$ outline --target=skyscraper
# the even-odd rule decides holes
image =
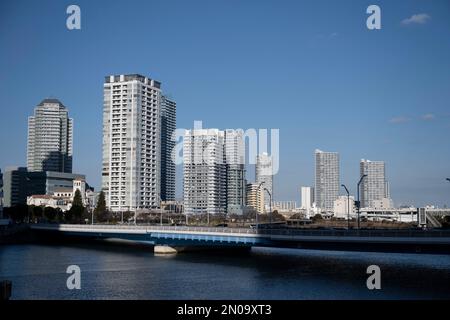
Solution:
[[[381,161],[373,161],[362,159],[360,162],[360,176],[367,175],[363,180],[360,187],[361,199],[361,207],[374,207],[374,202],[385,198],[389,198],[389,193],[386,179],[385,174],[385,162]]]
[[[105,77],[104,90],[103,123],[103,151],[102,174],[102,187],[107,199],[107,207],[113,211],[123,211],[158,207],[160,198],[161,146],[161,95],[160,82],[138,74],[130,74],[126,75],[113,75]]]
[[[172,158],[172,151],[175,146],[175,141],[171,138],[176,129],[176,102],[163,95],[161,101],[161,199],[164,201],[175,201],[175,164]]]
[[[225,155],[227,175],[227,213],[232,214],[242,214],[245,203],[245,192],[246,188],[245,173],[245,151],[244,132],[241,130],[235,130],[229,129],[225,131]]]
[[[63,172],[72,173],[72,165],[73,119],[68,118],[68,110],[58,99],[44,99],[34,110],[34,116],[30,116],[28,120],[27,164],[28,171],[46,171]]]
[[[273,190],[273,168],[272,157],[265,153],[258,155],[257,157],[255,169],[256,169],[255,177],[256,179],[256,184],[265,183],[261,186],[262,190],[267,189],[272,196],[272,202],[274,197]],[[266,191],[264,191],[264,202],[266,211],[270,205],[270,198]]]
[[[317,207],[329,211],[333,211],[334,201],[338,198],[339,192],[339,154],[335,152],[326,152],[316,149],[315,152],[315,193],[314,197],[316,202]]]
[[[227,200],[226,185],[227,180],[224,148],[225,138],[224,132],[217,129],[195,129],[186,131],[183,142],[183,193],[185,214],[218,214],[225,213]]]

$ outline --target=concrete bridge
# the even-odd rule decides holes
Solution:
[[[155,246],[155,252],[168,253],[189,249],[250,248],[254,246],[315,249],[394,252],[439,253],[450,253],[450,230],[369,230],[291,229],[287,228],[271,229],[262,228],[258,229],[246,228],[221,228],[173,226],[115,225],[36,224],[30,227],[37,235],[54,236],[66,236],[91,239],[111,239],[128,240],[139,243],[143,243]]]

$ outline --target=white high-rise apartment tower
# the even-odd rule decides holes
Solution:
[[[108,208],[113,211],[122,211],[153,208],[158,207],[160,199],[161,129],[161,97],[160,82],[137,74],[128,75],[113,75],[105,77],[104,90],[103,123],[103,142],[102,189],[105,193]]]
[[[185,131],[183,143],[183,189],[184,208],[186,214],[221,214],[226,212],[227,195],[226,188],[227,179],[224,146],[225,148],[225,132],[217,129],[194,129]]]
[[[327,211],[332,211],[334,206],[334,201],[339,197],[339,154],[335,152],[325,152],[317,149],[315,152],[315,194],[314,196],[317,207]]]
[[[373,161],[362,159],[360,162],[360,176],[367,175],[363,180],[360,187],[361,199],[361,207],[374,207],[377,200],[381,200],[389,197],[388,187],[385,175],[385,162],[381,161]]]
[[[272,203],[274,198],[273,189],[273,164],[272,157],[265,153],[258,155],[257,157],[255,169],[256,169],[255,177],[256,179],[256,184],[260,184],[264,182],[264,183],[261,187],[264,193],[264,201],[265,209],[268,210],[270,206],[270,198],[268,193],[263,189],[267,189],[270,193],[272,197]]]
[[[245,172],[245,147],[244,134],[243,130],[239,130],[227,129],[225,132],[225,155],[227,174],[227,214],[243,214],[243,210],[245,205],[245,193],[246,189]]]
[[[73,127],[73,119],[69,118],[67,109],[58,99],[44,99],[34,110],[34,116],[29,116],[28,121],[27,162],[28,171],[49,171],[71,173],[72,169]]]

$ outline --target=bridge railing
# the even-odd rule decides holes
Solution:
[[[450,237],[450,230],[413,230],[409,229],[402,230],[398,229],[392,230],[387,229],[385,230],[376,229],[372,230],[359,230],[355,229],[349,230],[331,230],[327,229],[323,230],[313,229],[271,229],[261,228],[257,229],[247,228],[208,227],[172,226],[140,225],[77,225],[73,224],[53,225],[49,224],[53,227],[61,226],[73,229],[88,230],[96,229],[123,230],[140,230],[148,232],[162,232],[166,231],[193,232],[213,233],[234,234],[242,234],[270,236],[295,236],[350,237],[416,237],[420,238],[431,237]]]
[[[342,237],[416,237],[420,238],[433,237],[450,237],[450,230],[326,230],[308,229],[298,230],[286,229],[268,230],[260,229],[258,233],[266,235],[291,236],[319,236]]]
[[[258,234],[257,230],[248,228],[237,228],[215,227],[200,227],[178,226],[167,226],[145,225],[118,225],[96,224],[63,224],[59,225],[51,224],[40,224],[44,227],[48,226],[51,227],[55,227],[59,226],[73,229],[86,230],[102,229],[115,230],[137,230],[160,231],[171,231],[194,232],[221,233],[230,234],[234,233],[245,234]]]

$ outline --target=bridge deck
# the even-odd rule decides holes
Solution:
[[[253,239],[248,241],[254,243],[265,240],[276,241],[306,241],[367,242],[430,243],[450,244],[450,230],[340,230],[294,229],[262,229],[240,228],[229,228],[193,227],[183,226],[111,225],[77,225],[63,224],[59,225],[51,224],[39,224],[37,225],[32,225],[32,229],[64,232],[89,233],[101,234],[106,237],[108,234],[149,235],[154,238],[164,238],[175,237],[179,238],[183,235],[195,236],[199,238],[203,236],[205,240],[226,237],[227,239],[234,238]]]

